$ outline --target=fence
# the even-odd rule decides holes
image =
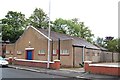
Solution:
[[[120,62],[120,53],[107,52],[105,51],[101,53],[100,56],[100,62]]]

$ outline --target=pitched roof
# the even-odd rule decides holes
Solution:
[[[71,36],[64,34],[52,31],[50,33],[50,39],[54,40],[52,41],[57,41],[59,37],[61,41],[62,40],[68,40],[72,39],[73,41],[72,45],[73,43],[73,46],[78,46],[83,47],[83,46],[87,48],[96,49],[101,49],[92,44],[81,38],[77,37]],[[44,34],[44,35],[48,36],[48,30],[41,29],[37,28],[37,30],[38,30]]]
[[[50,39],[54,40],[52,41],[57,41],[58,39],[59,37],[60,39],[61,40],[66,40],[73,39],[73,38],[65,34],[62,34],[57,32],[51,31],[50,34]],[[37,28],[38,30],[47,36],[48,36],[48,30],[41,29]]]
[[[102,50],[103,51],[107,51],[109,50],[103,47],[98,44],[95,44],[95,46],[96,46]]]
[[[94,49],[101,49],[96,46],[81,38],[77,37],[72,37],[74,38],[73,41],[73,45],[75,46],[79,46],[83,47],[83,46],[87,48]]]

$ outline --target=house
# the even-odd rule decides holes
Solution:
[[[87,60],[90,60],[94,62],[99,62],[100,60],[100,52],[101,52],[100,48],[99,48],[92,44],[81,38],[71,36],[64,34],[59,33],[51,31],[50,38],[50,39],[47,37],[48,33],[48,31],[46,30],[40,29],[30,26],[28,27],[27,27],[23,34],[20,37],[16,42],[17,43],[12,44],[8,44],[6,47],[6,57],[16,57],[17,59],[21,59],[34,60],[47,61],[48,53],[48,40],[51,40],[50,41],[50,52],[51,56],[50,60],[53,60],[58,59],[58,39],[60,39],[60,57],[61,67],[77,67],[81,66],[79,64]]]

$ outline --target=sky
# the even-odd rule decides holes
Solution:
[[[116,38],[118,37],[118,4],[119,0],[51,0],[51,4],[50,17],[52,21],[53,21],[58,18],[68,19],[77,18],[81,21],[79,22],[84,22],[87,27],[89,27],[89,28],[95,36],[95,38],[99,37],[97,36],[105,38],[107,36],[112,36]],[[49,12],[49,0],[1,0],[0,3],[0,19],[4,18],[8,11],[14,11],[21,12],[26,15],[27,18],[32,14],[36,7],[37,8],[42,8],[45,13],[48,14]]]

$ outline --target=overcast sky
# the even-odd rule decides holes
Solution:
[[[82,22],[85,22],[85,25],[89,27],[90,30],[92,30],[92,33],[95,34],[95,37],[99,36],[100,37],[112,36],[117,38],[118,36],[118,1],[120,0],[51,0],[51,20],[53,20],[53,21],[57,18],[69,19],[76,18],[80,18],[78,19]],[[0,3],[0,19],[4,18],[8,11],[14,11],[21,12],[27,16],[25,17],[29,17],[31,15],[35,8],[42,8],[48,15],[49,9],[49,0],[1,0]]]

